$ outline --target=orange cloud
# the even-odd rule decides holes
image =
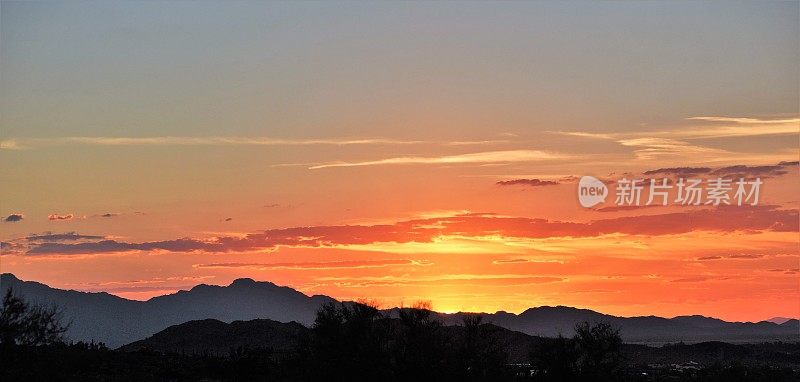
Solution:
[[[484,214],[474,214],[403,221],[392,224],[296,227],[283,229],[272,229],[239,237],[225,236],[206,240],[189,238],[153,242],[133,243],[105,240],[93,242],[71,243],[48,242],[32,245],[27,254],[86,254],[134,251],[207,252],[239,252],[267,250],[282,246],[307,247],[327,247],[339,245],[366,245],[376,243],[429,243],[442,236],[475,237],[489,237],[493,236],[517,238],[590,237],[613,234],[638,235],[668,235],[699,231],[736,232],[757,231],[798,232],[798,210],[779,209],[774,206],[721,206],[717,208],[653,215],[645,215],[598,220],[587,222],[568,222],[534,218],[497,216]]]
[[[556,181],[536,179],[513,179],[511,180],[499,181],[495,183],[500,186],[529,186],[534,187],[556,185],[560,184]]]
[[[74,216],[73,214],[67,214],[63,215],[57,214],[49,214],[48,219],[52,221],[57,221],[72,220]]]
[[[397,260],[365,260],[318,262],[270,263],[219,263],[197,264],[193,266],[196,268],[245,268],[259,270],[277,270],[281,269],[296,270],[313,270],[336,269],[350,269],[373,268],[408,265],[415,266],[427,266],[433,264],[428,260],[420,260],[395,259]]]

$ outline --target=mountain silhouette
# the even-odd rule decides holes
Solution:
[[[147,338],[119,347],[123,351],[132,351],[147,350],[167,354],[193,354],[228,355],[233,351],[244,349],[267,349],[277,352],[289,352],[300,348],[302,341],[312,335],[312,329],[294,322],[285,323],[264,319],[227,323],[212,319],[185,322],[187,323],[171,326]],[[510,360],[514,362],[524,362],[529,355],[532,344],[540,338],[517,332],[490,324],[483,324],[484,331],[490,334],[497,340],[508,346]],[[454,340],[464,335],[464,326],[444,326],[441,333],[447,338]],[[399,319],[388,318],[387,328],[401,325]]]
[[[517,315],[504,312],[492,314],[484,314],[484,319],[497,325],[528,334],[546,337],[552,337],[560,335],[572,336],[575,323],[586,321],[592,323],[605,322],[621,329],[621,334],[624,340],[629,343],[661,344],[675,342],[683,342],[722,341],[734,343],[754,343],[768,341],[800,341],[800,322],[794,318],[779,325],[769,321],[751,322],[729,322],[715,318],[696,315],[667,318],[652,316],[620,317],[589,310],[563,306],[544,306],[529,309]],[[461,314],[454,314],[445,318],[445,322],[452,323],[461,321]]]
[[[66,320],[72,323],[66,335],[73,340],[103,342],[113,348],[144,339],[172,326],[192,321],[212,319],[222,323],[260,319],[266,319],[283,323],[295,322],[307,326],[313,322],[316,311],[324,303],[337,301],[330,297],[318,295],[308,296],[291,288],[279,286],[269,282],[258,282],[251,279],[237,279],[227,286],[198,285],[189,290],[152,298],[146,301],[132,301],[102,292],[93,293],[56,289],[37,282],[19,280],[14,275],[6,273],[0,277],[0,288],[4,294],[9,287],[29,301],[56,305],[63,309]],[[795,318],[780,324],[766,321],[756,322],[730,322],[702,316],[681,316],[669,319],[655,316],[619,317],[584,309],[562,306],[544,306],[529,309],[519,314],[503,312],[481,314],[484,321],[510,330],[534,336],[553,337],[559,335],[572,336],[576,322],[608,322],[619,329],[625,342],[655,344],[682,341],[688,343],[707,341],[722,341],[736,343],[752,343],[768,341],[800,341],[800,322]],[[437,313],[446,326],[462,323],[465,313],[446,314]],[[396,317],[400,308],[386,310],[389,317]]]
[[[145,339],[134,342],[119,348],[124,351],[135,351],[144,349],[166,353],[227,355],[232,350],[243,348],[254,349],[268,348],[275,351],[292,351],[298,348],[299,338],[310,330],[306,327],[296,322],[284,323],[266,319],[258,319],[247,321],[235,321],[228,323],[213,319],[190,321],[182,324],[171,326]]]
[[[280,354],[302,349],[304,341],[313,336],[312,329],[294,322],[284,323],[262,319],[225,323],[218,320],[205,319],[172,326],[147,338],[121,347],[121,351],[132,352],[145,350],[168,354],[227,356],[233,351],[266,349]],[[661,347],[654,347],[635,344],[623,344],[622,350],[628,360],[644,364],[666,364],[694,362],[709,364],[736,359],[743,362],[769,363],[790,367],[797,364],[797,344],[781,343],[743,344],[739,345],[716,341],[710,341],[691,344],[674,344]],[[500,327],[493,324],[482,324],[483,332],[503,344],[508,354],[508,363],[529,363],[531,350],[537,345],[547,346],[549,342],[546,338],[534,336]],[[457,343],[466,333],[462,322],[456,325],[442,327],[444,337],[451,343]],[[401,325],[398,318],[389,318],[389,327]]]
[[[103,342],[113,348],[142,339],[170,326],[194,320],[215,319],[226,322],[267,318],[282,322],[294,321],[307,325],[312,322],[316,311],[322,304],[336,300],[325,296],[307,296],[291,288],[278,286],[269,282],[257,282],[251,279],[237,279],[227,286],[198,285],[189,290],[157,297],[144,301],[127,300],[104,292],[93,293],[56,289],[37,282],[19,280],[14,275],[6,273],[0,276],[0,288],[4,294],[9,287],[29,301],[46,304],[54,304],[62,309],[67,322],[72,322],[66,335],[73,340]]]
[[[788,321],[791,321],[792,319],[793,318],[781,317],[774,317],[767,320],[766,321],[772,322],[778,324],[782,324]]]

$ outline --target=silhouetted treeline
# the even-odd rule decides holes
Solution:
[[[479,316],[467,316],[458,330],[451,330],[435,317],[430,310],[418,307],[401,309],[397,318],[386,318],[377,308],[363,304],[327,304],[322,307],[313,326],[309,349],[309,363],[315,365],[311,376],[315,379],[338,380],[352,380],[353,375],[384,380],[420,380],[454,378],[462,380],[495,380],[511,377],[514,373],[507,367],[508,359],[507,347],[496,334],[498,328],[482,322]]]
[[[385,381],[515,381],[796,381],[798,374],[790,368],[731,362],[711,364],[705,367],[691,363],[679,365],[640,364],[630,360],[628,356],[650,351],[648,347],[623,345],[617,330],[608,324],[578,324],[574,337],[542,338],[529,336],[482,322],[480,316],[467,315],[459,326],[444,326],[425,305],[384,312],[368,304],[352,303],[331,303],[320,308],[313,327],[298,329],[293,346],[253,348],[245,346],[231,347],[228,352],[158,352],[143,346],[131,351],[111,350],[100,343],[66,343],[56,309],[21,304],[8,294],[0,314],[3,344],[0,348],[0,381],[357,381],[362,380]],[[769,354],[782,354],[788,364],[800,365],[800,344],[779,344],[768,348]],[[725,348],[712,344],[706,349],[689,344],[660,348],[660,352],[706,353],[719,349],[741,351],[742,347]],[[196,321],[191,327],[194,331],[190,336],[179,330],[169,332],[178,336],[177,342],[191,342],[206,325],[219,329],[220,323]],[[278,325],[289,325],[266,320],[246,328],[274,328]],[[664,354],[653,354],[650,361],[662,359]],[[248,337],[254,334],[253,330],[242,333]],[[30,333],[50,333],[41,337]],[[213,342],[213,334],[203,340]],[[521,343],[528,348],[519,353]],[[21,317],[33,317],[30,323]],[[246,327],[232,326],[238,330]]]

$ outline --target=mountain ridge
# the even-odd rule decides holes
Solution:
[[[103,292],[85,292],[52,288],[44,284],[33,281],[24,281],[11,274],[5,273],[0,276],[0,288],[4,294],[9,287],[30,301],[56,305],[63,309],[65,317],[71,324],[67,334],[70,339],[75,340],[102,342],[113,348],[142,339],[173,325],[181,324],[188,321],[212,318],[227,322],[265,318],[283,322],[296,321],[309,326],[317,310],[323,303],[336,301],[326,296],[307,296],[296,290],[266,282],[254,282],[250,284],[240,282],[225,286],[201,284],[190,289],[155,297],[145,301],[129,300]]]
[[[147,338],[121,347],[120,351],[129,352],[145,351],[166,354],[180,354],[226,356],[247,350],[265,351],[269,354],[292,352],[308,345],[314,334],[314,330],[293,322],[283,323],[263,319],[225,323],[218,320],[208,319],[187,322],[167,328]],[[622,344],[621,350],[625,357],[637,364],[677,364],[708,365],[718,362],[730,361],[730,357],[735,357],[739,362],[762,363],[766,360],[790,367],[797,363],[797,343],[732,344],[717,341],[689,344],[677,344],[659,347],[654,347],[637,344]],[[488,323],[483,323],[483,334],[503,344],[508,356],[508,362],[519,364],[530,362],[531,349],[549,346],[553,340],[522,333]],[[464,336],[464,323],[457,325],[441,327],[441,335],[458,344],[458,336]],[[399,318],[384,318],[379,320],[390,326],[402,324]]]
[[[122,346],[119,350],[128,351],[134,351],[144,349],[166,352],[200,354],[208,352],[219,355],[228,353],[230,349],[243,348],[269,348],[279,351],[289,351],[298,348],[298,337],[309,329],[296,322],[283,323],[267,319],[257,319],[246,321],[239,320],[228,323],[215,319],[191,320],[181,324],[171,326],[144,339]]]
[[[142,301],[130,300],[104,292],[86,292],[53,288],[35,281],[24,281],[9,273],[0,275],[0,288],[4,294],[9,287],[29,300],[48,304],[53,303],[64,309],[66,318],[73,322],[67,334],[73,340],[104,342],[112,348],[144,339],[171,326],[198,320],[213,319],[228,323],[258,319],[266,319],[287,323],[293,321],[306,326],[312,325],[317,309],[324,304],[338,300],[324,295],[306,295],[290,287],[277,285],[271,282],[242,278],[234,280],[227,286],[199,284],[187,290],[183,290]],[[607,322],[620,328],[623,339],[632,343],[697,342],[719,340],[730,342],[800,341],[800,321],[793,319],[780,324],[767,321],[751,322],[729,322],[716,318],[697,315],[689,315],[667,318],[650,315],[626,317],[614,316],[587,309],[559,305],[534,307],[517,314],[500,311],[493,313],[436,313],[446,325],[458,325],[466,314],[479,314],[486,321],[507,329],[535,336],[552,337],[562,334],[570,336],[576,322]],[[384,309],[389,316],[396,315],[400,308]]]

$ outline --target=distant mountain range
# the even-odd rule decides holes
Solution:
[[[778,324],[782,324],[793,319],[789,318],[783,317],[774,317],[767,320],[765,321],[772,322]]]
[[[756,343],[768,341],[800,341],[800,322],[796,319],[788,320],[781,324],[766,321],[756,322],[729,322],[714,318],[697,315],[668,318],[653,316],[621,317],[609,315],[590,310],[563,306],[544,306],[529,309],[519,314],[500,312],[492,314],[483,314],[485,320],[502,327],[532,335],[547,337],[552,337],[560,335],[571,336],[576,323],[587,321],[591,323],[606,322],[620,329],[621,334],[626,343],[659,344],[681,342],[692,343],[708,341],[722,341],[732,343]],[[454,324],[462,321],[462,313],[443,315],[445,323]]]
[[[30,301],[56,305],[63,309],[65,318],[71,325],[67,334],[73,340],[104,342],[114,348],[142,340],[174,325],[203,320],[202,328],[224,334],[229,330],[247,330],[251,324],[259,327],[258,332],[269,326],[280,333],[311,324],[318,308],[324,303],[337,301],[330,297],[318,295],[308,296],[291,288],[278,286],[269,282],[257,282],[250,279],[238,279],[227,286],[198,285],[187,291],[156,297],[146,301],[129,300],[106,293],[93,293],[56,289],[37,282],[19,280],[12,273],[0,275],[0,288],[4,294],[8,288]],[[558,306],[531,308],[519,314],[503,312],[481,314],[485,322],[530,335],[551,337],[559,334],[572,335],[575,324],[582,321],[610,323],[618,327],[624,340],[631,343],[650,343],[720,341],[741,343],[771,341],[800,341],[800,322],[792,318],[780,324],[766,321],[754,323],[730,322],[702,316],[682,316],[669,319],[654,316],[634,317],[618,317],[583,309]],[[462,323],[463,313],[449,314],[438,313],[447,325]],[[252,324],[233,323],[231,328],[225,323],[261,319]],[[397,315],[397,308],[386,311],[390,317]],[[277,324],[296,322],[287,326]]]
[[[113,348],[145,338],[170,326],[193,320],[214,319],[229,322],[236,320],[249,320],[263,318],[283,322],[293,321],[306,325],[312,324],[317,309],[323,304],[336,300],[325,296],[307,296],[289,287],[283,287],[267,282],[256,282],[250,279],[238,279],[226,287],[200,284],[187,291],[156,297],[146,301],[127,300],[104,292],[92,293],[58,289],[36,282],[19,280],[12,274],[5,273],[0,276],[0,288],[3,294],[9,288],[30,301],[47,304],[54,304],[63,309],[66,320],[71,322],[67,335],[73,340],[104,342]]]

